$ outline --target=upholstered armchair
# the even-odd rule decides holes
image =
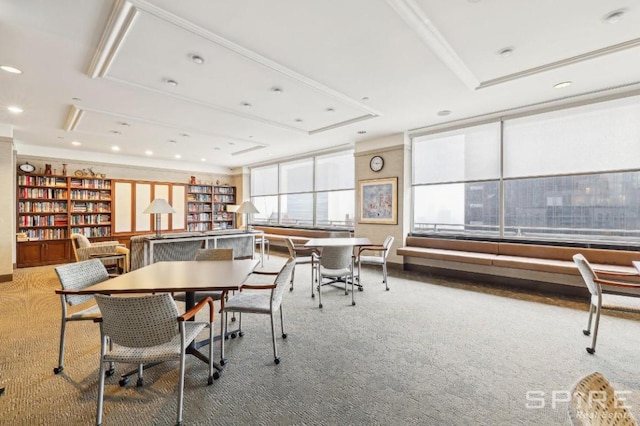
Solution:
[[[124,273],[128,272],[130,267],[129,250],[125,245],[120,243],[117,241],[90,242],[86,236],[76,233],[71,234],[74,257],[77,262],[88,260],[95,258],[100,258],[100,255],[105,255],[115,253],[120,254],[124,254]],[[115,260],[104,260],[103,263],[107,266],[115,265],[117,261]]]

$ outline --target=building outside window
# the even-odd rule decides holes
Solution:
[[[270,165],[251,169],[251,199],[261,213],[254,214],[253,221],[257,224],[264,224],[306,227],[354,228],[355,194],[354,187],[355,175],[353,151],[350,150]]]
[[[562,241],[637,243],[640,235],[640,107],[640,97],[630,97],[461,129],[413,138],[413,232]]]

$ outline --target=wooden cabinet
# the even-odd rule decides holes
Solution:
[[[16,258],[18,267],[26,267],[65,263],[70,261],[71,243],[69,239],[61,240],[33,241],[17,243]]]

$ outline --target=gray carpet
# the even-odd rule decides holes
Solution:
[[[569,390],[578,378],[594,371],[603,372],[618,390],[631,392],[626,396],[636,418],[640,417],[640,323],[633,317],[604,315],[596,355],[590,356],[584,350],[590,339],[581,334],[587,318],[586,304],[504,290],[487,290],[480,286],[425,277],[415,273],[392,272],[389,292],[385,292],[378,269],[364,270],[365,292],[357,292],[355,308],[341,289],[323,287],[323,310],[318,309],[317,299],[310,299],[309,265],[302,265],[296,272],[296,289],[284,297],[286,340],[277,338],[282,362],[273,364],[268,316],[244,316],[245,337],[227,341],[228,363],[220,379],[207,387],[207,366],[191,356],[187,360],[184,424],[199,425],[567,425],[567,402],[552,403],[552,392]],[[7,388],[0,400],[0,424],[87,425],[95,423],[99,342],[99,328],[93,323],[69,323],[65,369],[61,376],[51,373],[57,362],[60,306],[54,290],[58,285],[52,266],[17,270],[13,282],[0,284],[0,385]],[[119,387],[117,374],[129,369],[121,365],[107,382],[104,425],[167,425],[175,422],[177,363],[168,363],[145,372],[145,387]],[[527,391],[543,397],[545,408],[527,408]],[[276,269],[285,259],[272,254],[267,268]]]

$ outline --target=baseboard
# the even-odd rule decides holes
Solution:
[[[0,282],[8,282],[13,280],[13,274],[7,274],[3,275],[0,275]]]

